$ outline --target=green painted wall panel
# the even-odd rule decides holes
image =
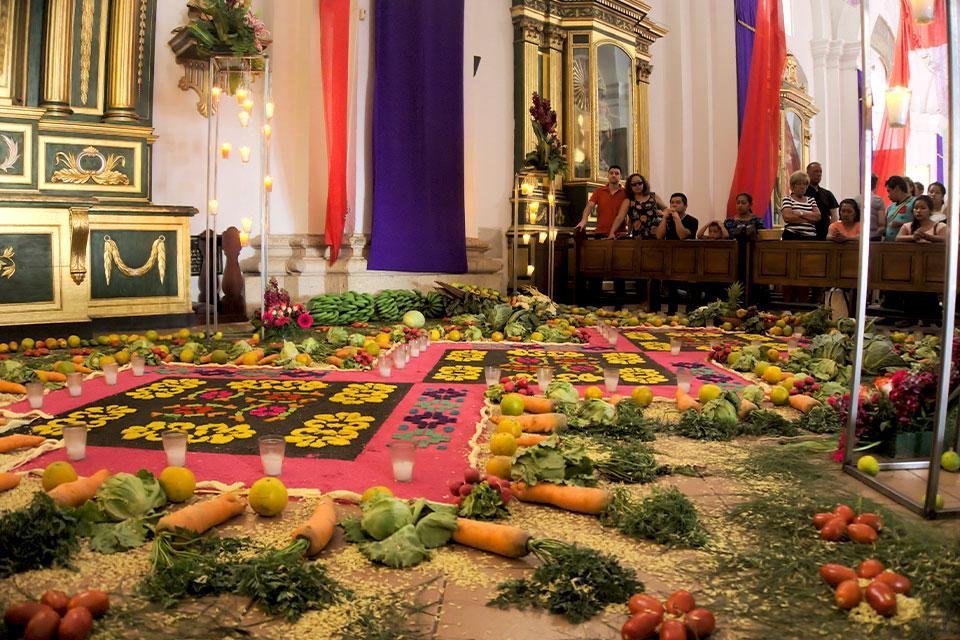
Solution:
[[[0,256],[10,247],[13,251],[13,256],[9,258],[0,257],[0,273],[13,262],[14,268],[13,274],[8,278],[0,274],[0,304],[26,303],[54,301],[54,262],[52,250],[52,238],[50,234],[37,233],[11,234],[0,234]]]
[[[150,297],[170,297],[178,295],[177,252],[177,232],[172,230],[152,231],[112,230],[93,230],[90,237],[91,267],[90,279],[91,285],[91,299],[102,299]],[[108,235],[117,245],[121,259],[130,268],[139,268],[147,262],[150,256],[153,243],[158,237],[163,236],[166,253],[166,262],[163,281],[161,284],[157,263],[143,276],[134,277],[125,275],[114,265],[111,272],[110,285],[107,284],[104,268],[104,253],[105,239]],[[131,309],[132,315],[136,311]]]

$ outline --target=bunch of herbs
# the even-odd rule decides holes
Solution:
[[[701,524],[695,507],[689,499],[675,487],[666,488],[654,487],[653,492],[639,503],[632,499],[624,489],[615,490],[612,501],[601,517],[603,525],[615,527],[623,533],[632,537],[651,540],[657,543],[671,547],[683,546],[695,548],[703,547],[707,541],[707,535]]]
[[[73,512],[59,508],[45,492],[37,492],[29,505],[0,517],[0,578],[6,578],[20,572],[54,566],[69,566],[70,557],[79,548],[78,519]]]
[[[494,520],[506,518],[509,514],[500,491],[492,488],[487,482],[483,481],[475,485],[468,495],[463,498],[458,511],[458,516],[480,520]]]

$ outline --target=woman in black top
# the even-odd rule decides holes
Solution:
[[[627,218],[631,237],[638,237],[644,239],[654,238],[654,229],[660,224],[660,211],[666,209],[666,205],[650,188],[646,178],[635,172],[629,176],[627,182],[627,197],[621,205],[618,215],[614,222],[609,239],[614,238],[613,230],[619,228]]]

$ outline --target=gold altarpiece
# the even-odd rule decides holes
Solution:
[[[89,321],[98,317],[189,313],[190,218],[197,210],[192,207],[154,205],[151,201],[151,178],[153,65],[156,0],[0,0],[0,299],[2,325]]]
[[[592,190],[606,182],[609,165],[621,165],[625,176],[635,170],[649,175],[649,85],[652,68],[651,44],[667,33],[666,28],[647,17],[652,7],[644,0],[513,0],[511,10],[514,31],[514,155],[516,171],[523,171],[523,157],[536,146],[528,111],[534,91],[548,98],[558,117],[558,132],[567,149],[567,169],[562,177],[562,196],[557,198],[557,243],[520,242],[521,257],[509,269],[546,291],[547,264],[556,264],[555,276],[559,298],[573,288],[563,285],[573,279],[569,257],[573,249],[570,228],[576,224]],[[526,237],[536,238],[541,230],[534,224],[507,231],[508,244]],[[551,250],[557,257],[551,262],[546,255]],[[533,278],[526,277],[532,266]]]
[[[791,54],[787,53],[780,93],[780,154],[777,177],[774,188],[773,203],[780,203],[784,195],[789,194],[789,178],[792,173],[805,170],[810,161],[809,155],[811,135],[811,120],[819,112],[807,90],[807,82],[796,58]],[[779,213],[779,207],[775,207],[774,222],[778,227],[781,223]]]

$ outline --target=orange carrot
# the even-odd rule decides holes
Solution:
[[[677,388],[675,395],[678,410],[682,412],[691,409],[698,411],[701,409],[700,403],[691,396],[678,389]]]
[[[281,353],[278,352],[264,357],[259,360],[257,364],[260,365],[272,364],[274,362],[280,357]]]
[[[303,538],[309,542],[309,546],[306,552],[307,557],[315,556],[324,549],[332,538],[336,524],[336,514],[333,500],[327,496],[323,496],[314,512],[308,521],[294,531],[292,537],[294,539]]]
[[[241,365],[244,361],[249,353],[255,354],[257,362],[264,357],[264,353],[263,349],[258,348],[242,354],[236,358],[233,362],[233,364]]]
[[[81,373],[86,374],[92,373],[94,371],[92,369],[82,365],[79,365],[75,364],[73,369],[77,372]]]
[[[518,447],[528,447],[533,446],[548,439],[550,436],[540,434],[524,433],[516,440]]]
[[[98,489],[111,475],[107,469],[101,469],[91,476],[61,484],[48,492],[53,501],[60,506],[79,507],[95,496]]]
[[[521,529],[512,526],[463,518],[457,518],[457,527],[452,536],[453,540],[462,545],[512,558],[520,558],[526,556],[529,552],[527,546],[531,536]]]
[[[206,354],[202,356],[201,356],[199,360],[200,365],[201,364],[207,364],[212,362],[212,354]]]
[[[805,414],[809,412],[813,408],[820,405],[819,401],[812,397],[804,394],[798,394],[789,396],[789,403],[791,407]]]
[[[751,411],[758,410],[759,407],[754,403],[744,398],[741,401],[740,406],[738,412],[738,416],[741,420],[746,418]]]
[[[195,533],[201,534],[243,512],[246,506],[246,500],[234,493],[226,493],[210,499],[190,505],[163,517],[157,523],[156,531],[171,530],[181,528]]]
[[[24,385],[4,380],[0,380],[0,393],[19,395],[26,395],[26,389]]]
[[[347,359],[353,357],[357,352],[357,347],[348,346],[346,347],[342,347],[335,350],[334,355],[339,358],[343,359]]]
[[[16,487],[20,484],[21,478],[19,474],[7,472],[0,472],[0,493],[7,491]]]
[[[552,412],[554,408],[554,404],[552,400],[542,396],[529,396],[523,395],[524,408],[525,412],[533,414],[543,414]]]
[[[28,435],[24,434],[14,434],[0,437],[0,453],[6,453],[17,449],[37,447],[44,442],[45,438],[41,436]]]
[[[508,417],[516,420],[524,432],[535,433],[551,433],[556,430],[560,430],[566,427],[567,420],[565,415],[557,413],[545,413],[541,414],[523,414],[519,416],[491,416],[491,421],[498,425],[503,418]]]
[[[335,356],[327,356],[325,359],[325,363],[333,365],[337,367],[342,367],[343,359],[339,357]]]
[[[611,493],[605,489],[575,486],[559,485],[548,483],[539,483],[535,485],[529,486],[521,482],[515,482],[511,487],[514,496],[524,502],[533,502],[547,504],[571,511],[589,514],[601,514],[613,498]]]
[[[66,375],[58,371],[34,370],[39,380],[45,383],[50,382],[66,382]]]

